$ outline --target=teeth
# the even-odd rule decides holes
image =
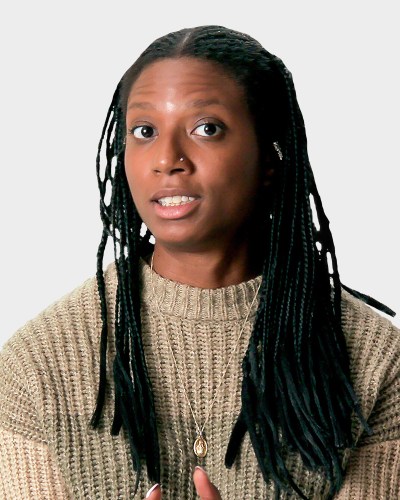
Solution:
[[[190,196],[182,196],[174,195],[176,196],[159,198],[158,203],[163,206],[177,206],[185,204],[195,200],[195,198]]]

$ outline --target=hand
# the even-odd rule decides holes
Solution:
[[[159,485],[160,484],[155,484],[147,493],[145,498],[147,499],[145,500],[160,500],[161,498],[161,489]]]
[[[196,467],[193,476],[194,483],[198,494],[201,500],[222,500],[218,490],[210,481],[205,471],[199,467]],[[161,491],[159,485],[154,485],[152,489],[149,490],[150,495],[146,496],[146,500],[161,500],[162,496]]]
[[[218,490],[210,481],[205,471],[201,467],[196,467],[193,476],[195,486],[198,494],[201,500],[221,500],[220,494]]]

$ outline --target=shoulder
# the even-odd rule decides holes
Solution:
[[[53,412],[61,391],[69,392],[68,387],[81,383],[82,373],[97,372],[99,344],[102,324],[100,299],[97,286],[96,276],[92,276],[68,293],[50,305],[14,333],[6,342],[0,351],[0,378],[2,382],[0,389],[0,424],[11,430],[22,427],[22,419],[38,412],[44,414]],[[116,278],[115,265],[111,262],[104,271],[107,308],[111,317],[113,313],[116,288]],[[18,407],[25,409],[18,416]]]
[[[391,433],[391,429],[400,428],[400,411],[396,411],[400,406],[400,330],[388,319],[360,300],[354,297],[346,291],[342,289],[342,326],[346,341],[349,356],[351,376],[356,394],[359,398],[363,414],[373,428],[379,435],[382,419],[390,420],[384,424],[386,431],[384,439],[400,439],[399,433]],[[368,442],[373,442],[373,438],[368,438]]]
[[[390,320],[362,301],[354,297],[346,291],[342,289],[342,326],[350,356],[353,361],[360,360],[369,364],[380,367],[380,371],[391,366],[399,361],[400,353],[400,329],[395,326]]]
[[[36,344],[35,350],[43,342],[52,342],[59,341],[62,336],[72,331],[78,331],[87,326],[92,326],[95,321],[100,310],[100,301],[96,276],[92,276],[51,304],[15,332],[5,343],[0,351],[1,357],[5,357],[10,352]],[[116,292],[116,278],[115,265],[112,261],[107,267],[104,272],[107,300],[107,305],[110,306]]]

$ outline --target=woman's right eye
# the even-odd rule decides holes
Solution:
[[[154,128],[148,125],[139,125],[141,126],[136,126],[131,129],[130,132],[135,138],[142,139],[148,139],[154,136],[155,135]]]

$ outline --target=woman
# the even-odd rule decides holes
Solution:
[[[97,163],[103,233],[98,251],[98,274],[28,323],[3,349],[0,366],[2,381],[0,419],[2,449],[1,478],[3,497],[42,498],[193,498],[198,494],[202,498],[398,498],[399,488],[399,330],[363,302],[391,313],[385,306],[340,284],[333,242],[308,160],[305,130],[291,76],[283,63],[247,35],[219,26],[205,26],[173,32],[153,42],[126,73],[116,89],[102,134]],[[116,260],[103,272],[103,252],[109,236],[113,238]]]

